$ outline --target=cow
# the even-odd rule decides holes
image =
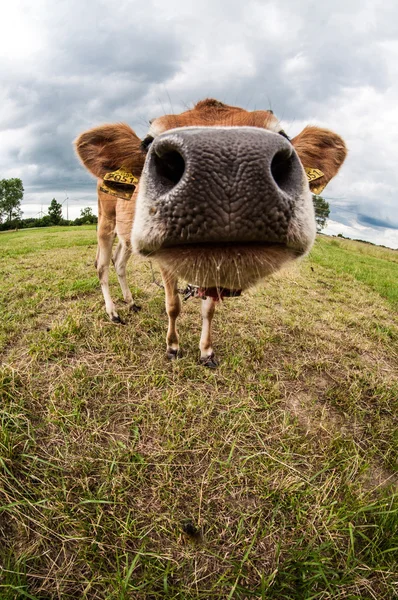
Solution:
[[[75,142],[77,153],[84,165],[98,180],[98,247],[96,265],[108,315],[113,322],[121,322],[109,292],[108,276],[114,238],[119,237],[113,260],[125,301],[132,311],[139,311],[126,280],[126,264],[132,252],[155,259],[159,265],[164,285],[168,319],[167,356],[171,361],[180,356],[179,341],[176,325],[181,306],[178,290],[178,277],[187,280],[202,299],[202,331],[200,339],[200,361],[211,369],[217,366],[211,338],[211,324],[217,301],[225,297],[234,296],[278,270],[285,264],[307,254],[313,244],[316,232],[312,193],[319,193],[337,173],[347,154],[346,145],[340,136],[324,128],[307,126],[291,140],[271,110],[250,111],[209,98],[197,103],[193,108],[179,114],[164,115],[152,120],[146,136],[142,141],[127,124],[106,124],[82,133]]]

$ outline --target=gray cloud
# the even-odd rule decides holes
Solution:
[[[324,191],[331,204],[333,220],[348,229],[363,225],[380,236],[380,227],[396,228],[396,191],[398,186],[395,159],[398,136],[398,45],[396,41],[398,8],[392,0],[385,0],[381,11],[373,0],[331,0],[321,3],[312,0],[246,1],[201,0],[135,1],[121,3],[114,0],[60,2],[15,0],[5,10],[4,18],[19,23],[19,36],[5,32],[0,41],[1,111],[0,177],[21,176],[25,186],[24,212],[26,217],[58,195],[62,200],[67,190],[73,213],[78,214],[81,201],[95,206],[95,186],[93,180],[77,161],[72,148],[72,140],[83,130],[103,122],[126,121],[142,136],[146,131],[149,119],[160,114],[180,111],[203,97],[210,96],[251,109],[272,107],[292,136],[309,122],[328,127],[343,135],[350,149],[349,157],[339,176]],[[388,244],[398,246],[398,234],[390,229]]]
[[[370,216],[359,214],[358,217],[358,223],[365,225],[369,225],[373,227],[387,228],[391,229],[398,230],[398,222],[393,223],[389,220],[385,220],[376,218]]]

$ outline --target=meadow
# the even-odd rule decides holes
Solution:
[[[111,287],[126,326],[109,323],[94,267],[97,234],[92,226],[17,231],[0,234],[0,600],[88,599],[92,600],[163,599],[378,600],[398,598],[398,251],[319,235],[310,257],[238,298],[227,299],[217,309],[214,325],[215,348],[221,365],[214,372],[199,365],[200,299],[186,301],[179,324],[184,357],[170,364],[165,357],[166,318],[163,291],[153,284],[149,262],[135,258],[129,264],[129,281],[142,312],[126,314],[114,273]]]

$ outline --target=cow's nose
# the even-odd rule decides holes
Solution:
[[[290,220],[294,212],[295,203],[302,192],[305,178],[302,166],[291,143],[282,136],[259,128],[243,127],[190,127],[169,131],[157,137],[152,144],[147,158],[145,178],[146,196],[149,204],[156,205],[156,215],[167,233],[165,244],[208,242],[253,242],[258,241],[285,242]]]
[[[154,141],[152,149],[153,155],[151,169],[151,175],[154,184],[158,183],[163,193],[177,185],[182,178],[186,169],[186,159],[194,167],[197,160],[201,160],[200,146],[184,144],[184,130],[177,135],[174,133],[164,134]],[[292,157],[293,153],[293,146],[282,136],[278,137],[272,136],[271,144],[268,138],[263,155],[263,167],[269,166],[271,182],[283,190],[288,186],[293,165]],[[214,156],[213,167],[216,168],[218,151],[214,147]],[[250,159],[250,153],[246,153],[246,161]],[[245,157],[236,157],[241,158],[244,165]]]

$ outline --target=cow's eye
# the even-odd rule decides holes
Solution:
[[[289,141],[291,141],[289,136],[282,130],[281,129],[278,133],[282,136],[286,138]]]
[[[145,152],[147,152],[150,146],[154,139],[153,136],[148,135],[141,143],[141,149]]]

